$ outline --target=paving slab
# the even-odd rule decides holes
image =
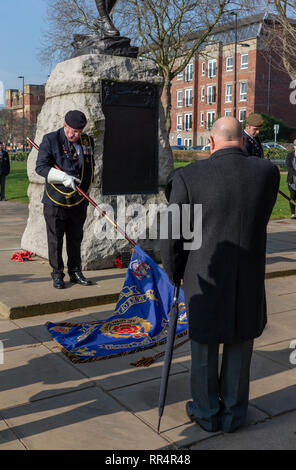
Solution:
[[[94,285],[90,286],[83,286],[69,283],[65,276],[66,288],[58,290],[53,288],[48,262],[36,256],[32,261],[18,263],[10,260],[12,253],[11,251],[2,251],[0,254],[0,266],[5,266],[5,273],[1,269],[0,280],[0,316],[12,319],[43,314],[53,313],[95,305],[109,304],[117,301],[121,289],[126,275],[126,270],[122,269],[108,269],[101,271],[88,271],[86,276],[93,281]]]
[[[234,433],[228,434],[222,434],[218,435],[192,446],[191,450],[295,450],[296,446],[296,410],[295,412],[277,417],[252,426],[244,427]]]
[[[79,371],[73,367],[71,363],[65,360],[65,356],[61,353],[54,354],[43,345],[36,345],[38,346],[26,347],[21,350],[4,351],[4,363],[0,365],[0,398],[1,408],[8,408],[20,404],[59,394],[63,394],[68,391],[93,386],[92,382]]]
[[[20,445],[16,439],[12,440],[13,436],[17,436],[29,450],[96,450],[100,449],[109,450],[135,450],[164,449],[169,447],[169,442],[131,413],[126,410],[119,402],[96,387],[87,390],[83,390],[30,403],[25,404],[6,410],[2,413],[13,434],[6,435],[6,445],[11,447],[13,443]]]

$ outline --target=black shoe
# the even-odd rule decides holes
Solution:
[[[64,275],[62,274],[57,274],[52,276],[53,280],[53,287],[57,289],[61,289],[65,288],[65,284],[63,280]]]
[[[84,286],[92,285],[92,282],[84,277],[81,271],[77,271],[70,274],[69,272],[70,278],[70,282],[73,283],[77,283]]]
[[[187,415],[191,421],[192,422],[196,422],[201,428],[207,432],[216,432],[219,430],[219,426],[212,426],[211,429],[207,428],[202,424],[200,422],[196,416],[195,416],[193,411],[194,403],[193,401],[190,401],[186,403],[186,411]]]

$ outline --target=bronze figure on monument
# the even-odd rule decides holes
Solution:
[[[78,34],[74,35],[74,40],[72,44],[74,48],[74,51],[71,57],[75,57],[86,54],[103,54],[123,56],[136,58],[138,54],[138,48],[130,45],[130,38],[120,36],[120,33],[114,25],[110,15],[117,1],[118,0],[95,0],[96,5],[99,15],[98,19],[94,22],[94,26],[97,30],[97,33],[92,35],[86,35]]]

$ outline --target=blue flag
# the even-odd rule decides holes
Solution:
[[[165,272],[139,247],[135,246],[133,255],[129,264],[124,284],[122,289],[113,315],[107,320],[82,323],[78,324],[62,323],[47,323],[48,330],[61,347],[63,351],[72,361],[79,362],[110,358],[115,356],[132,353],[141,350],[147,349],[166,342],[170,310],[172,306],[174,289]],[[176,336],[183,336],[187,331],[188,327],[184,296],[184,291],[180,289],[178,304],[179,309]]]

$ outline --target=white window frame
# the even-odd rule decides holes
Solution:
[[[192,138],[184,138],[184,146],[187,147],[192,147]]]
[[[242,122],[246,119],[246,108],[243,108],[239,109],[239,115],[238,119],[241,123]],[[245,113],[245,115],[243,119],[241,117],[241,112]]]
[[[185,82],[192,81],[193,79],[193,63],[190,63],[186,65],[185,70]]]
[[[246,81],[244,82],[240,82],[240,101],[247,101],[247,83]],[[246,91],[242,93],[242,85],[245,85],[246,89]]]
[[[205,88],[203,85],[201,88],[201,97],[200,101],[203,102],[204,102],[205,98]]]
[[[233,56],[230,56],[226,57],[226,72],[234,71],[233,70]],[[228,60],[231,59],[231,65],[228,64]]]
[[[225,103],[231,103],[232,101],[232,87],[233,89],[232,83],[226,83],[225,86]],[[231,93],[229,93],[229,87],[231,87]]]
[[[232,112],[231,109],[224,109],[224,116],[232,116]]]
[[[185,89],[185,94],[184,103],[185,107],[187,107],[192,106],[193,98],[193,90],[192,88],[189,88]]]
[[[177,75],[177,80],[180,81],[178,80],[183,80],[183,71],[178,74]]]
[[[240,68],[243,69],[247,69],[248,67],[248,53],[244,54],[241,54],[241,63]],[[243,58],[244,58],[247,57],[247,61],[243,63]]]
[[[179,108],[183,107],[183,90],[177,90],[177,98],[176,107]],[[181,95],[181,99],[180,97]]]
[[[204,127],[204,112],[200,112],[200,127]]]
[[[208,85],[207,88],[207,104],[215,104],[216,102],[216,85]],[[215,88],[215,93],[214,91]]]
[[[217,69],[217,59],[212,59],[208,60],[208,78],[216,77]]]
[[[209,129],[212,125],[215,118],[215,111],[207,111],[207,117],[206,124],[206,128]],[[209,121],[209,117],[211,117],[211,118]]]
[[[182,131],[183,127],[183,121],[182,116],[183,118],[182,114],[177,114],[176,119],[176,130],[178,131]]]
[[[191,131],[192,129],[192,113],[185,113],[184,116],[184,130],[187,131]]]
[[[205,76],[205,62],[202,62],[201,65],[201,76]]]

